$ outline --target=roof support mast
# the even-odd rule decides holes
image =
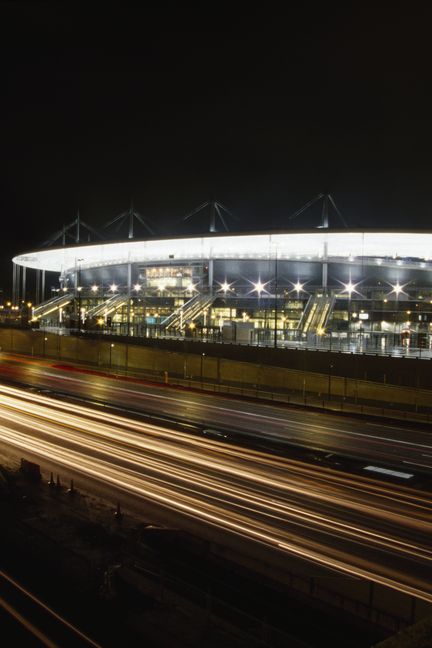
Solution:
[[[348,227],[347,223],[335,203],[333,197],[329,194],[320,193],[316,197],[309,201],[290,216],[288,220],[291,220],[296,218],[316,203],[322,199],[321,222],[317,227],[321,229],[329,229],[329,205],[331,205],[346,229]],[[328,243],[326,238],[323,243],[322,280],[322,287],[324,292],[327,292],[328,276]]]
[[[195,215],[203,211],[207,208],[209,208],[209,213],[210,217],[209,224],[209,233],[217,233],[216,224],[217,216],[226,232],[229,231],[223,212],[232,217],[232,218],[236,218],[227,207],[221,203],[214,200],[206,201],[190,212],[183,218],[183,221],[187,221]],[[210,292],[213,290],[214,261],[212,257],[209,258],[208,273],[208,285]]]

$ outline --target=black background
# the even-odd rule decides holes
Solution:
[[[318,225],[319,207],[288,224],[288,215],[320,192],[331,192],[350,226],[429,227],[431,195],[431,86],[430,10],[411,5],[350,3],[346,7],[305,5],[302,10],[285,7],[285,14],[260,8],[237,15],[220,14],[215,4],[207,16],[202,5],[184,5],[173,13],[167,3],[157,15],[129,3],[15,3],[0,3],[1,109],[3,163],[1,201],[2,232],[0,256],[3,277],[0,286],[9,289],[12,255],[37,246],[74,217],[79,207],[82,219],[97,227],[128,207],[132,197],[137,210],[152,220],[159,234],[205,231],[209,224],[199,219],[181,225],[181,217],[200,203],[216,197],[240,217],[233,230],[292,226],[305,227]],[[341,225],[335,217],[330,225]]]

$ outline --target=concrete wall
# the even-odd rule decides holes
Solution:
[[[278,351],[271,349],[247,349],[222,345],[229,355],[239,355],[242,359],[221,356],[221,345],[193,343],[166,345],[125,344],[124,338],[106,337],[91,338],[74,336],[61,336],[41,331],[14,329],[0,329],[0,346],[2,350],[54,359],[58,362],[64,361],[79,362],[111,371],[135,373],[171,382],[185,380],[247,389],[265,397],[265,392],[289,398],[289,394],[296,393],[305,397],[312,396],[349,402],[392,406],[418,412],[432,412],[432,392],[415,386],[432,380],[426,373],[431,366],[429,360],[404,360],[397,358],[366,357],[326,352],[292,351]],[[378,374],[384,372],[384,379],[373,381],[371,377]],[[409,383],[399,387],[398,383]],[[276,365],[267,364],[278,361]]]

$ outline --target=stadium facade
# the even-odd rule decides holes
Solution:
[[[32,309],[32,325],[61,330],[81,329],[137,336],[159,336],[200,337],[230,342],[281,345],[321,338],[337,341],[363,340],[379,348],[400,344],[429,347],[432,333],[432,231],[408,231],[333,229],[310,229],[244,233],[209,233],[204,235],[167,238],[154,237],[50,247],[15,256],[16,299],[26,298],[25,283],[31,270],[36,274],[37,292],[42,298]],[[45,273],[56,273],[57,280],[47,300],[45,287]]]

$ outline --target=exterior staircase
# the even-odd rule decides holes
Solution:
[[[71,302],[74,298],[74,293],[64,293],[41,303],[33,309],[33,319],[39,319],[46,316],[51,313],[62,308]]]
[[[162,322],[162,325],[167,329],[181,329],[187,322],[191,322],[197,319],[203,312],[207,308],[213,303],[215,297],[211,295],[199,294],[193,297],[175,311]]]
[[[305,336],[308,334],[312,333],[316,334],[325,329],[333,310],[335,301],[335,296],[321,295],[319,296],[311,296],[308,301],[300,321],[298,329],[301,334]]]
[[[109,299],[90,308],[86,312],[86,318],[93,318],[101,316],[106,316],[117,310],[127,303],[129,297],[125,294],[116,294],[109,298]]]

